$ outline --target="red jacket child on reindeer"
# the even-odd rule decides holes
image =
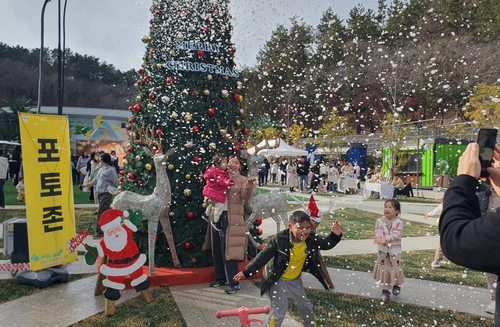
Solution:
[[[135,287],[137,292],[148,289],[151,283],[146,274],[143,273],[142,267],[146,261],[146,255],[140,253],[136,244],[132,237],[133,232],[137,231],[137,225],[142,219],[142,214],[134,212],[131,220],[126,219],[129,215],[129,211],[124,211],[111,209],[104,212],[99,219],[98,224],[102,229],[104,236],[96,246],[97,254],[87,245],[90,254],[95,257],[97,256],[101,257],[108,256],[107,262],[100,267],[100,272],[107,277],[102,283],[106,288],[104,295],[108,300],[118,300],[120,297],[120,291],[125,288],[124,279],[130,275],[132,279],[131,286]],[[88,264],[93,264],[96,259],[86,255],[86,260]]]

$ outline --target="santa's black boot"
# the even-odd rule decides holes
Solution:
[[[139,292],[145,290],[149,288],[151,284],[151,281],[148,279],[145,280],[145,281],[141,283],[136,286],[135,287],[136,291]]]
[[[107,287],[105,291],[104,292],[104,297],[107,299],[115,301],[119,299],[121,296],[120,292],[119,290]]]

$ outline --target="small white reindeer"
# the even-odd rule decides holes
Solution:
[[[160,222],[171,252],[173,263],[175,267],[180,267],[180,263],[177,254],[169,218],[168,213],[171,203],[171,187],[165,165],[169,157],[175,150],[171,149],[164,154],[160,152],[153,155],[152,151],[154,147],[161,150],[161,141],[155,141],[154,127],[142,127],[138,133],[139,139],[134,141],[135,144],[147,145],[144,148],[146,154],[152,157],[154,162],[156,174],[156,185],[152,194],[146,195],[142,195],[129,191],[123,191],[116,195],[111,205],[112,208],[123,210],[131,209],[136,210],[141,210],[144,218],[148,220],[148,250],[149,270],[151,275],[155,274],[154,266],[155,260],[155,245],[158,227],[158,223]]]

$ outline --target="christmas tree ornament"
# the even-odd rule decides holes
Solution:
[[[240,95],[236,93],[233,95],[233,100],[235,101],[239,101],[239,99]]]
[[[186,250],[190,250],[192,247],[192,243],[188,241],[187,240],[184,244],[184,247]]]
[[[150,51],[150,53],[154,55],[154,53],[155,55],[157,51],[156,48],[151,48]]]
[[[212,143],[209,143],[209,149],[211,150],[215,150],[217,148],[215,143],[214,142],[210,142]]]
[[[184,34],[181,32],[179,32],[176,37],[178,39],[176,40],[183,41],[184,39]]]
[[[173,50],[169,50],[171,51],[169,52],[171,56],[176,56],[176,54],[177,54],[175,50],[171,49]]]
[[[188,219],[192,219],[196,216],[195,215],[193,211],[189,211],[186,215],[186,216]]]
[[[172,164],[168,164],[167,166],[168,170],[173,170],[174,169],[174,165]]]
[[[210,95],[210,91],[208,90],[204,90],[203,92],[205,96],[209,96]]]
[[[128,123],[133,124],[135,122],[134,118],[129,118],[128,121]]]
[[[204,51],[200,50],[198,50],[197,53],[198,58],[200,58],[200,59],[204,57],[205,55]]]
[[[235,122],[237,126],[240,126],[241,125],[241,121],[240,120],[236,120],[236,122]]]
[[[209,108],[207,111],[208,115],[210,116],[214,116],[215,114],[215,109],[213,108]]]
[[[128,152],[133,152],[134,150],[135,149],[131,146],[130,146],[127,148]]]
[[[190,93],[194,96],[198,96],[199,95],[199,91],[195,89]]]
[[[153,100],[157,97],[156,96],[154,92],[150,92],[152,93],[149,93],[149,99]]]
[[[263,220],[261,219],[263,218],[259,217],[255,220],[255,225],[258,226],[260,226],[261,225]]]
[[[232,57],[234,56],[234,52],[233,51],[229,51],[228,54],[231,58]]]
[[[150,76],[145,76],[144,79],[145,82],[149,82],[150,80]]]
[[[122,162],[123,166],[128,166],[128,160],[127,159],[123,159]]]
[[[208,74],[207,77],[208,80],[212,80],[213,78],[214,77],[210,74]]]
[[[243,115],[244,115],[245,112],[244,109],[240,109],[240,114]]]
[[[126,125],[125,127],[127,131],[130,131],[132,129],[131,126],[132,125]]]
[[[249,129],[245,127],[243,130],[243,134],[245,135],[248,135],[249,133]]]
[[[139,88],[139,84],[138,83],[134,83],[134,88],[137,89]]]
[[[147,171],[151,171],[152,167],[152,165],[148,163],[145,165],[145,168]]]
[[[191,141],[187,141],[185,145],[188,149],[191,149],[194,145],[193,141],[189,140]]]
[[[197,258],[193,257],[192,259],[191,257],[191,263],[192,265],[196,265],[197,263]]]
[[[136,182],[138,186],[141,186],[142,184],[142,180],[138,179],[140,180],[136,180],[138,181]]]
[[[127,176],[130,180],[134,180],[135,178],[135,174],[131,172],[130,173],[129,172]]]
[[[263,229],[259,228],[257,230],[257,235],[260,236],[263,234]]]
[[[235,84],[237,84],[237,88],[238,90],[242,89],[243,85],[241,81],[239,81]]]
[[[192,131],[193,133],[197,133],[199,131],[199,127],[195,125],[195,126],[192,127]]]
[[[223,90],[222,89],[221,94],[223,98],[227,98],[229,95],[229,94],[228,90]]]
[[[167,77],[166,79],[166,83],[169,84],[173,84],[174,82],[174,78],[172,77]]]
[[[197,163],[200,161],[200,157],[198,156],[194,156],[193,161]]]
[[[154,19],[150,19],[149,21],[150,25],[153,25],[154,23]]]
[[[248,227],[250,231],[253,231],[255,228],[255,226],[253,225],[251,225]]]
[[[222,62],[219,58],[216,62],[216,64],[220,66],[221,64],[222,66]]]
[[[136,96],[136,102],[141,102],[142,100],[141,96],[137,95],[139,96]]]
[[[148,35],[146,35],[142,37],[141,40],[143,43],[147,43],[151,40],[150,39]]]
[[[238,102],[243,102],[244,99],[242,95],[239,95]]]
[[[172,111],[171,118],[173,118],[175,121],[178,117],[178,114],[174,111],[173,113]]]
[[[161,129],[157,129],[155,133],[156,135],[161,137],[163,134],[163,130]]]
[[[150,110],[154,108],[154,105],[152,103],[148,103],[147,105],[147,109]]]
[[[210,32],[210,28],[207,26],[203,26],[202,29],[205,34],[209,34]]]
[[[141,158],[138,154],[135,158],[136,161],[141,161]]]
[[[133,111],[137,114],[141,111],[142,108],[141,107],[139,104],[135,104],[133,107]]]
[[[169,213],[169,217],[174,217],[175,215],[175,213],[171,211]]]
[[[191,174],[186,174],[185,177],[186,180],[190,180],[191,178]]]
[[[239,153],[241,149],[241,148],[240,146],[236,144],[236,145],[233,146],[233,149],[235,153]]]
[[[124,177],[119,177],[119,179],[118,179],[120,183],[123,183],[124,179]]]
[[[162,96],[161,99],[161,101],[165,104],[169,103],[170,102],[170,98],[167,96]]]
[[[141,75],[142,75],[143,72],[144,74],[144,70],[141,68],[140,67],[137,71],[138,74]]]
[[[183,195],[186,197],[188,197],[192,195],[192,191],[189,189],[184,189],[183,191]]]
[[[160,14],[161,16],[162,12],[160,9],[155,9],[154,14],[155,12],[155,15],[159,16]]]
[[[185,121],[191,121],[192,119],[192,114],[188,113],[184,116]]]
[[[123,169],[119,171],[119,174],[122,176],[124,176],[125,172]]]

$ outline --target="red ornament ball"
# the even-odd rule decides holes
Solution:
[[[262,223],[262,218],[260,217],[258,217],[255,222],[256,227],[257,226],[260,226]]]
[[[149,82],[150,81],[150,77],[149,76],[145,76],[144,79],[145,82]]]
[[[140,180],[137,180],[136,184],[139,186],[141,186],[143,182],[141,181],[143,180],[138,179]]]
[[[129,152],[133,152],[134,150],[135,149],[131,146],[129,146],[128,149]]]
[[[193,257],[191,260],[191,264],[194,265],[198,264],[197,263],[197,258]]]
[[[210,33],[210,28],[208,26],[204,26],[203,28],[203,32],[207,34]]]
[[[119,182],[122,183],[123,183],[124,179],[124,177],[119,177]]]
[[[129,111],[133,111],[133,106],[129,106],[128,109]]]
[[[155,154],[161,154],[162,152],[162,150],[160,149],[156,149],[155,152]]]
[[[198,163],[200,161],[200,157],[199,156],[195,156],[193,159],[194,161]]]
[[[157,129],[156,131],[156,135],[161,136],[163,135],[163,131],[161,129]]]
[[[249,133],[249,129],[245,127],[243,130],[243,134],[245,135],[248,135]]]
[[[150,51],[151,54],[155,54],[157,51],[155,48],[151,48]]]
[[[234,145],[233,149],[235,153],[236,152],[240,152],[241,148],[239,145]]]
[[[125,172],[124,170],[120,170],[119,173],[121,176],[124,176]]]
[[[215,109],[213,108],[209,108],[207,111],[209,116],[214,116],[215,114]]]
[[[155,93],[151,92],[149,95],[149,98],[152,100],[154,100],[156,96]]]
[[[141,67],[139,70],[138,68],[138,73],[142,75],[143,74],[143,70]]]
[[[129,118],[128,121],[130,124],[133,124],[135,120],[133,119],[135,118]]]
[[[240,97],[240,95],[238,94],[234,94],[233,97],[234,102],[235,101],[239,101]]]
[[[239,139],[239,143],[241,144],[245,144],[245,140],[243,139]]]
[[[162,13],[163,12],[159,9],[156,9],[155,12],[156,15],[161,15]]]
[[[131,130],[131,126],[130,125],[126,125],[126,128],[125,126],[126,130],[130,131]]]
[[[197,133],[199,131],[199,127],[197,126],[193,126],[192,128],[192,132]]]
[[[203,58],[205,55],[204,51],[200,50],[197,51],[197,55],[199,58]]]
[[[186,250],[190,250],[192,247],[192,243],[188,241],[184,243],[184,247]]]
[[[137,105],[134,105],[133,109],[136,114],[138,114],[141,110],[141,106],[139,104],[135,104]]]
[[[232,57],[234,56],[234,52],[233,51],[229,51],[228,54],[231,58]]]
[[[260,228],[258,228],[257,233],[260,237],[263,233],[263,230]]]
[[[189,211],[186,215],[186,216],[188,219],[192,219],[196,216],[195,215],[193,211]]]
[[[192,91],[192,95],[194,96],[198,96],[199,95],[199,91],[195,89]]]
[[[138,79],[140,80],[137,80],[137,83],[140,87],[142,84],[142,80]]]
[[[127,175],[129,179],[133,180],[134,178],[135,180],[135,174],[131,172],[129,173],[127,174],[129,175]]]
[[[167,77],[166,79],[166,83],[169,84],[173,84],[174,82],[174,78],[172,77]]]
[[[154,23],[154,19],[150,19],[149,22],[152,26]]]

